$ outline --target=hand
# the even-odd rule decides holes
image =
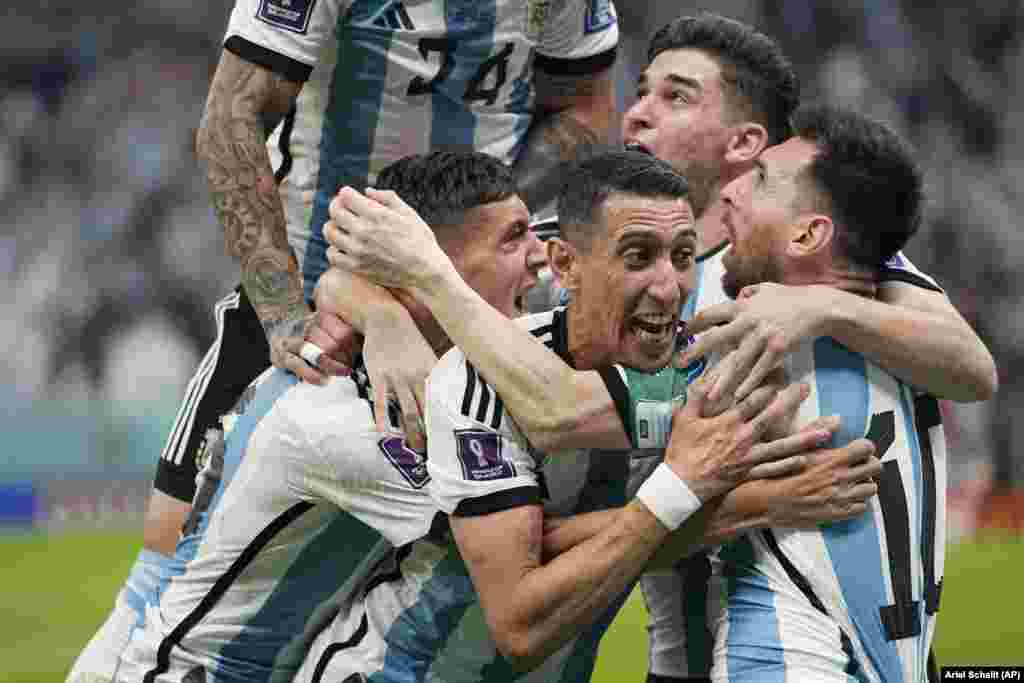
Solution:
[[[700,312],[687,325],[687,332],[698,336],[678,360],[683,366],[702,355],[736,348],[730,363],[719,370],[716,381],[707,397],[714,403],[733,393],[738,400],[744,398],[760,385],[771,370],[780,366],[785,355],[801,342],[827,333],[826,327],[833,308],[835,289],[824,285],[796,286],[764,283],[743,288],[736,300],[712,306]]]
[[[272,365],[293,373],[303,380],[312,384],[321,385],[332,375],[340,376],[349,374],[353,360],[362,343],[362,337],[339,318],[329,313],[319,312],[306,317],[299,334],[273,336],[270,343]],[[316,352],[311,358],[304,348],[308,343],[316,347]]]
[[[375,319],[367,325],[364,358],[370,383],[373,389],[375,420],[378,431],[384,433],[390,429],[387,412],[389,400],[397,400],[400,410],[400,422],[405,435],[406,444],[412,449],[422,452],[426,447],[426,437],[423,425],[423,417],[425,404],[425,381],[437,360],[435,353],[415,326],[394,325],[391,320]]]
[[[773,387],[761,387],[717,417],[703,417],[708,388],[706,383],[698,382],[690,386],[686,404],[677,409],[673,417],[672,432],[665,460],[702,502],[724,493],[749,478],[765,476],[765,469],[776,473],[802,467],[802,454],[808,441],[819,443],[830,438],[831,434],[825,430],[809,435],[802,433],[789,438],[764,444],[759,443],[772,422],[792,412],[809,394],[809,386],[804,383],[793,384],[780,391]],[[775,462],[796,457],[785,464]]]
[[[268,337],[271,363],[276,367],[293,373],[303,380],[315,384],[322,384],[326,378],[320,370],[308,364],[301,354],[302,348],[307,330],[312,324],[315,314],[309,314],[299,319],[280,323],[268,332]]]
[[[877,484],[872,479],[881,475],[882,465],[874,453],[873,443],[866,439],[858,439],[840,448],[821,449],[807,454],[807,467],[801,473],[773,481],[778,493],[767,498],[768,505],[767,526],[789,528],[812,528],[819,524],[844,520],[861,515],[867,510],[867,501],[877,493]]]
[[[438,244],[431,230],[413,209],[406,204],[393,192],[367,188],[365,196],[350,187],[343,187],[332,201],[329,209],[330,219],[324,226],[324,236],[333,247],[327,251],[331,264],[361,275],[378,284],[388,287],[413,288],[432,273],[449,266],[450,262]]]

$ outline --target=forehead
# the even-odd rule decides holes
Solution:
[[[511,225],[519,223],[529,224],[529,212],[525,204],[518,195],[513,195],[503,200],[479,205],[465,212],[462,227],[472,229],[465,231],[465,239],[467,244],[482,241],[492,242],[500,239]]]
[[[606,228],[605,238],[614,242],[634,236],[651,236],[670,241],[680,235],[693,233],[694,221],[692,209],[688,201],[683,198],[659,197],[647,197],[623,193],[616,193],[609,196],[602,206],[602,218]]]
[[[666,81],[673,81],[680,79],[687,81],[707,92],[721,92],[722,84],[722,70],[718,62],[706,52],[691,48],[666,50],[658,54],[641,74],[640,80],[650,85]]]

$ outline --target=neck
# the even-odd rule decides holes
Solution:
[[[793,285],[824,285],[870,298],[875,298],[877,291],[877,272],[832,266],[816,272],[798,273],[791,277],[787,277],[784,284]]]
[[[594,328],[599,318],[586,315],[576,301],[572,299],[566,309],[567,343],[569,353],[577,370],[590,370],[611,364],[608,351],[598,340],[602,338],[601,331]]]
[[[715,248],[723,242],[728,240],[728,232],[725,227],[722,219],[724,206],[721,202],[715,201],[697,219],[695,225],[698,237],[699,253],[705,253]]]

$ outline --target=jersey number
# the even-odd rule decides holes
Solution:
[[[481,63],[467,85],[462,97],[464,102],[483,101],[492,106],[496,101],[501,88],[507,80],[508,62],[516,47],[509,41],[497,54],[493,55]],[[422,38],[418,44],[418,51],[426,62],[430,53],[441,53],[441,65],[434,77],[427,81],[421,76],[414,77],[407,87],[407,96],[425,95],[437,92],[437,87],[448,79],[456,66],[456,57],[457,41],[444,38]],[[483,87],[492,72],[495,72],[494,84],[490,87]]]
[[[880,607],[880,615],[889,641],[920,635],[921,627],[917,601],[912,600],[911,575],[910,515],[898,461],[892,460],[883,463],[883,471],[877,488],[885,532],[894,603]],[[922,396],[915,400],[915,426],[921,453],[922,477],[923,482],[922,501],[923,514],[921,548],[925,586],[925,612],[930,615],[937,612],[941,585],[935,582],[934,555],[936,514],[935,505],[935,465],[928,430],[942,423],[936,399],[930,396]],[[877,457],[881,460],[895,440],[895,415],[893,410],[872,414],[866,437],[874,443]]]

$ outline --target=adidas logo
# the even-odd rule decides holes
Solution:
[[[415,27],[403,3],[399,2],[393,2],[381,11],[371,23],[376,26],[384,28],[410,30],[414,30]]]

